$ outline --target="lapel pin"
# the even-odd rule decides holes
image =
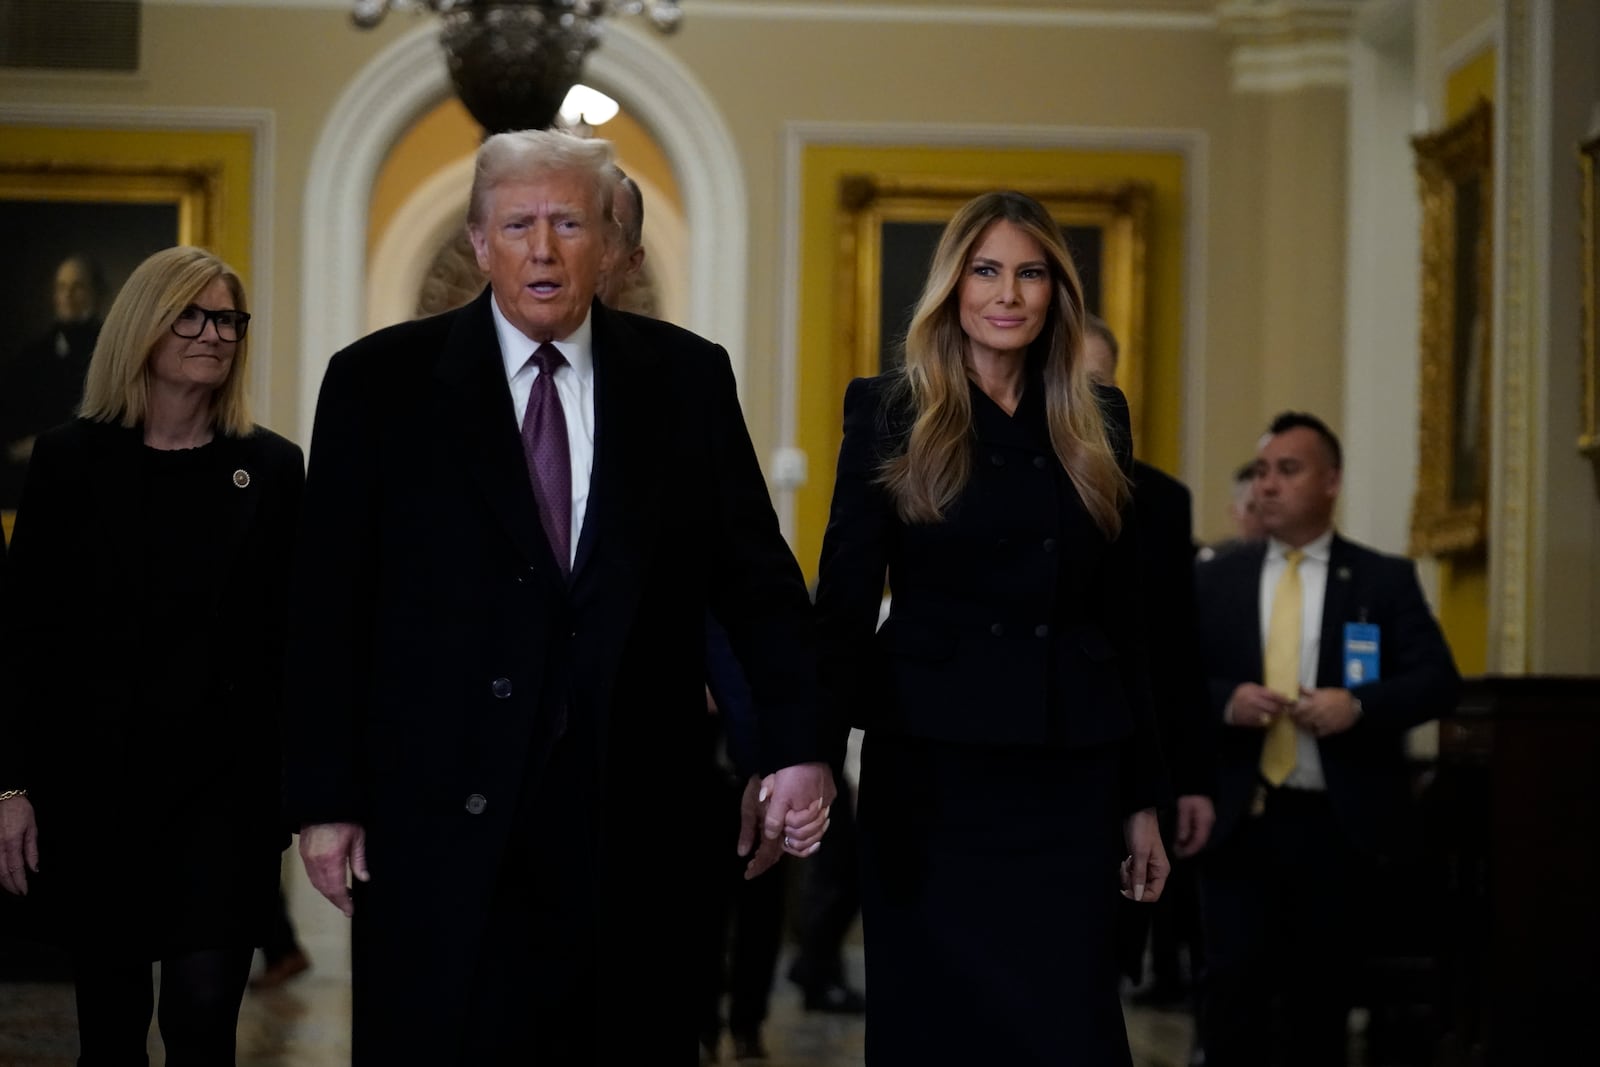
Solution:
[[[1336,570],[1336,578],[1341,581],[1349,581],[1351,578],[1351,570],[1347,567],[1342,566]]]
[[[234,485],[239,488],[245,488],[250,485],[251,479],[249,472],[243,469],[237,469],[232,476],[232,480]]]

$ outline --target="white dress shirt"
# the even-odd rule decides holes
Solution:
[[[571,521],[569,566],[574,562],[587,507],[594,457],[594,401],[592,331],[590,316],[586,315],[584,321],[569,337],[552,342],[568,362],[554,372],[554,382],[566,423],[571,467]],[[514,326],[503,314],[496,299],[491,298],[491,306],[518,427],[524,419],[532,386],[540,371],[528,362],[538,345]]]
[[[1322,620],[1333,532],[1331,529],[1301,548],[1304,555],[1298,567],[1302,591],[1302,610],[1299,673],[1300,684],[1307,689],[1316,688]],[[1291,788],[1322,791],[1326,787],[1316,735],[1307,730],[1296,727],[1296,764],[1283,784]],[[1286,554],[1290,546],[1270,538],[1261,574],[1259,591],[1261,648],[1265,651],[1275,591],[1287,567]]]

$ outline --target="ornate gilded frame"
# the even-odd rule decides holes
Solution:
[[[21,203],[37,211],[68,210],[79,204],[145,205],[170,204],[176,208],[177,227],[172,242],[215,247],[222,231],[224,164],[193,161],[175,164],[116,161],[93,162],[23,159],[0,159],[0,203]],[[14,514],[8,509],[0,512],[0,523],[8,538]],[[117,234],[106,234],[107,243],[116,244]],[[113,279],[113,294],[115,289],[121,279]]]
[[[1600,476],[1600,318],[1600,235],[1600,133],[1579,145],[1579,156],[1582,176],[1582,306],[1583,310],[1580,433],[1577,447],[1595,463],[1597,476]]]
[[[886,222],[945,223],[967,200],[997,187],[995,181],[983,179],[860,174],[846,176],[840,181],[837,224],[838,243],[835,298],[836,351],[848,354],[848,366],[841,366],[840,394],[850,378],[878,374],[881,350],[880,315],[883,286],[883,233]],[[1060,226],[1092,227],[1101,231],[1101,313],[1120,340],[1118,381],[1129,401],[1137,452],[1141,447],[1146,330],[1146,288],[1148,229],[1153,193],[1146,183],[1131,181],[1111,184],[1009,181],[1003,184],[1040,200]]]
[[[1492,110],[1486,101],[1450,127],[1413,139],[1422,205],[1421,364],[1419,427],[1419,464],[1411,527],[1412,554],[1457,555],[1479,552],[1485,547],[1489,460],[1489,395],[1491,346],[1493,181],[1492,174]]]

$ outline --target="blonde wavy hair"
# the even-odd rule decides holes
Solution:
[[[149,359],[157,343],[167,334],[178,314],[215,281],[222,278],[230,291],[236,310],[248,312],[243,284],[236,272],[210,251],[192,246],[179,246],[156,252],[136,267],[114,300],[103,323],[87,372],[79,415],[98,422],[118,422],[129,429],[143,424],[149,407]],[[229,436],[245,436],[254,428],[245,394],[249,332],[237,342],[228,378],[213,394],[212,419],[214,428]]]
[[[1005,219],[1034,238],[1045,254],[1055,291],[1044,325],[1028,352],[1029,363],[1042,365],[1049,433],[1054,450],[1100,530],[1111,540],[1120,534],[1123,508],[1131,496],[1131,485],[1116,461],[1103,414],[1081,357],[1086,315],[1080,280],[1057,225],[1043,206],[1022,193],[1005,191],[983,194],[962,207],[943,232],[904,343],[904,363],[890,392],[895,402],[914,416],[903,450],[883,461],[878,480],[890,491],[901,519],[909,523],[938,523],[968,483],[972,466],[972,402],[968,387],[967,337],[961,326],[958,289],[978,243],[991,225]]]

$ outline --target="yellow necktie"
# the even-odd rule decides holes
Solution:
[[[1265,686],[1290,701],[1298,700],[1300,689],[1300,658],[1303,602],[1302,585],[1298,568],[1305,553],[1292,549],[1285,554],[1286,567],[1279,580],[1273,597],[1265,650]],[[1262,776],[1272,787],[1281,786],[1296,765],[1296,728],[1292,719],[1285,713],[1274,720],[1265,737],[1259,767]]]

